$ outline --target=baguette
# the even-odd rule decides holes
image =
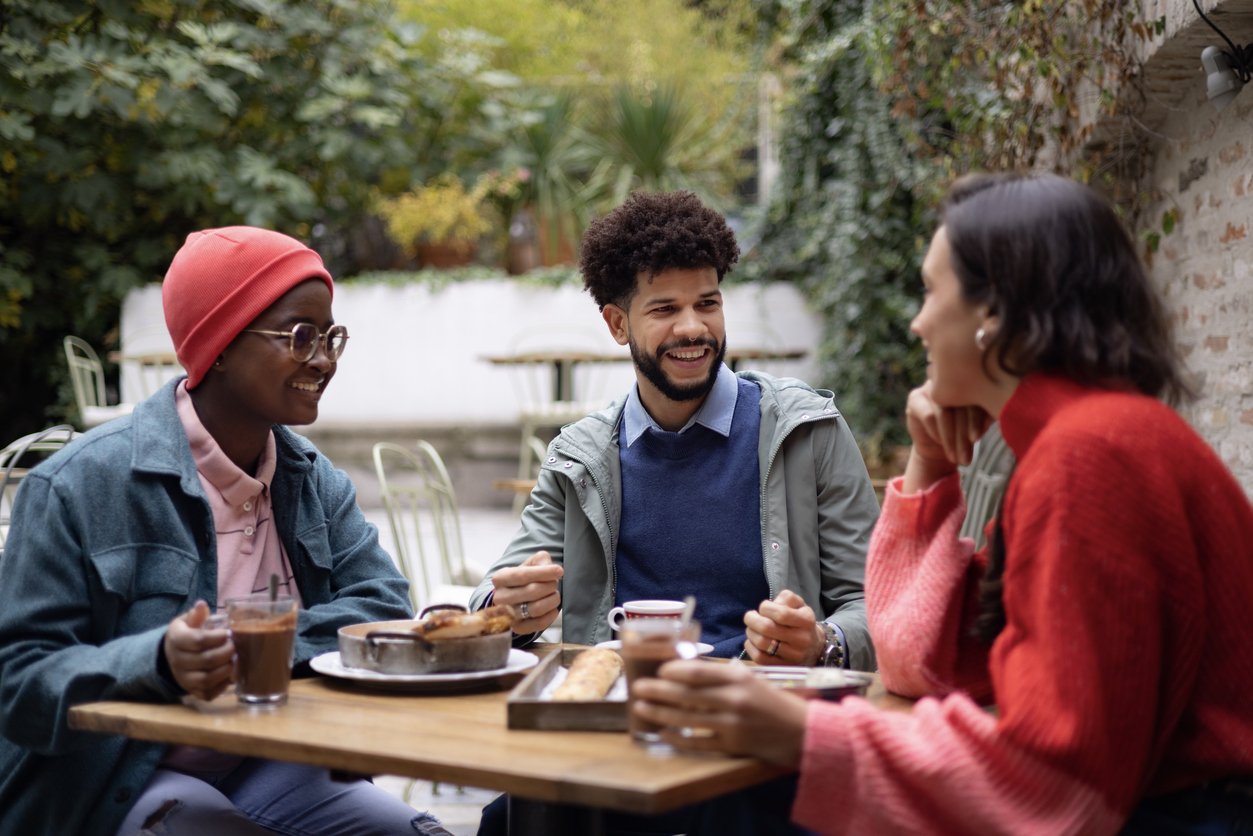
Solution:
[[[603,648],[594,648],[582,652],[575,658],[568,671],[566,679],[556,688],[551,696],[552,701],[595,701],[604,699],[622,672],[623,666],[622,658],[615,651]]]
[[[413,626],[411,630],[429,641],[474,637],[499,633],[511,628],[513,619],[507,606],[492,606],[470,613],[453,610],[438,610],[431,612]]]

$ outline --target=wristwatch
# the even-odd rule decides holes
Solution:
[[[825,639],[825,645],[818,658],[818,665],[823,667],[846,668],[846,653],[837,628],[829,622],[824,621],[819,623]]]

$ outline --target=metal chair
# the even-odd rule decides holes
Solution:
[[[110,354],[108,359],[115,360],[118,366],[120,400],[124,402],[138,402],[151,396],[170,380],[183,375],[185,371],[179,363],[171,338],[163,322],[159,326],[145,321],[136,322],[136,317],[131,317],[129,322],[124,314],[121,330],[120,351],[115,354]]]
[[[378,442],[373,446],[372,456],[394,544],[396,561],[410,582],[411,598],[415,611],[434,603],[454,603],[468,605],[470,595],[483,576],[467,566],[455,491],[443,461],[436,449],[426,441],[419,440],[413,449],[389,442]],[[417,592],[417,579],[421,577],[422,593]]]
[[[97,354],[90,344],[78,337],[67,334],[62,340],[81,424],[84,429],[89,429],[110,420],[130,413],[134,408],[134,404],[124,403],[109,405],[106,397],[103,367]]]
[[[12,504],[18,486],[24,475],[23,459],[29,454],[49,454],[58,450],[79,435],[71,425],[61,424],[19,438],[0,450],[0,556],[2,556],[12,516]]]

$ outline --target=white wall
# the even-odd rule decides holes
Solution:
[[[530,387],[546,385],[550,371],[493,366],[480,358],[523,349],[582,347],[598,351],[622,353],[623,363],[580,366],[574,385],[580,398],[611,397],[625,391],[634,380],[627,350],[612,341],[591,297],[576,287],[542,288],[507,279],[455,283],[435,290],[420,284],[349,283],[337,285],[334,300],[335,320],[348,326],[351,339],[335,379],[323,399],[319,427],[413,424],[445,425],[513,423]],[[812,354],[820,339],[820,323],[791,284],[729,285],[724,289],[728,344],[741,348],[801,349],[811,353],[803,360],[755,364],[769,372],[815,380],[817,366]],[[123,353],[170,349],[162,315],[159,284],[133,290],[124,303],[122,317]],[[122,375],[123,399],[138,399],[137,387]]]

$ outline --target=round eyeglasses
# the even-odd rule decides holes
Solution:
[[[330,362],[336,362],[342,354],[349,337],[346,325],[334,325],[323,334],[314,324],[305,322],[294,325],[290,331],[281,331],[250,329],[244,329],[243,333],[249,333],[288,338],[290,354],[296,362],[304,363],[313,359],[320,343],[323,347]]]

